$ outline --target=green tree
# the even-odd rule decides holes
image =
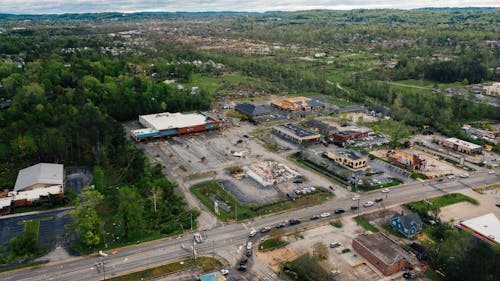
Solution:
[[[141,232],[144,228],[145,222],[144,215],[144,211],[142,201],[136,190],[127,186],[123,186],[119,188],[117,196],[118,204],[117,212],[117,217],[120,222],[121,228],[125,237],[131,238],[133,234]]]
[[[87,186],[83,191],[78,198],[75,210],[70,214],[75,220],[74,226],[77,232],[80,234],[82,243],[88,246],[95,246],[101,243],[101,238],[103,234],[101,219],[98,213],[98,209],[104,198],[105,197],[96,190]]]

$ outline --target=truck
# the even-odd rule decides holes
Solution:
[[[203,242],[203,238],[201,234],[199,233],[195,233],[193,237],[193,240],[197,243],[201,243]]]

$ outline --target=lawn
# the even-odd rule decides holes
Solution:
[[[384,230],[385,230],[390,234],[397,237],[406,239],[407,237],[405,236],[400,232],[396,230],[389,224],[386,224],[383,226]]]
[[[223,264],[218,260],[213,258],[207,257],[198,257],[196,260],[190,259],[183,260],[183,261],[166,264],[158,267],[145,270],[111,278],[106,280],[119,281],[129,281],[150,280],[151,279],[180,271],[186,270],[192,268],[199,267],[205,272],[209,272],[221,268]]]
[[[269,204],[263,205],[247,204],[243,204],[236,199],[222,188],[217,181],[208,181],[192,186],[191,191],[203,204],[213,212],[214,212],[214,203],[209,197],[212,192],[218,198],[231,206],[231,212],[226,212],[220,208],[218,218],[223,221],[236,220],[238,221],[273,213],[315,205],[323,202],[333,195],[329,192],[318,188],[316,192],[290,200],[284,200]]]
[[[271,238],[262,242],[259,246],[259,251],[263,252],[272,250],[286,246],[288,243],[284,241],[279,238]]]
[[[432,198],[425,201],[423,200],[405,204],[403,205],[412,211],[418,213],[422,217],[428,217],[428,213],[430,209],[431,205],[436,208],[440,208],[446,206],[461,202],[468,202],[474,205],[479,205],[479,203],[474,199],[462,194],[458,193],[451,193],[453,194],[448,194],[437,197]]]
[[[402,183],[401,180],[397,179],[398,178],[394,178],[389,182],[385,183],[371,186],[364,188],[366,187],[359,187],[357,188],[363,191],[369,191],[386,188],[398,185]]]
[[[330,223],[330,224],[335,227],[337,228],[341,228],[342,226],[342,222],[339,220],[337,220]]]
[[[376,233],[377,232],[379,232],[379,229],[373,225],[362,216],[358,216],[354,217],[354,220],[366,230]]]

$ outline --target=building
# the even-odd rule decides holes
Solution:
[[[214,272],[206,274],[200,276],[197,280],[202,281],[226,281],[226,278],[221,274],[223,273],[217,272]]]
[[[367,157],[360,155],[354,151],[349,149],[336,149],[338,150],[326,151],[325,150],[324,155],[328,158],[344,166],[354,169],[358,169],[366,167]]]
[[[221,129],[221,125],[220,121],[208,116],[209,115],[194,113],[190,114],[174,113],[165,112],[155,114],[143,115],[139,116],[139,122],[146,128],[131,131],[133,138],[138,142],[161,138],[168,138],[176,136],[196,134],[197,133]]]
[[[497,130],[497,132],[496,132],[488,130],[479,129],[466,124],[464,125],[463,125],[462,129],[467,135],[468,136],[475,139],[479,139],[484,140],[493,144],[496,145],[500,142],[500,137]]]
[[[486,89],[486,93],[484,94],[492,96],[496,96],[500,95],[500,83],[496,82],[497,83],[494,83],[490,86],[486,86],[485,89]]]
[[[316,120],[312,119],[304,122],[304,125],[326,136],[332,136],[334,133],[338,132],[337,128],[326,123]]]
[[[482,146],[478,145],[465,141],[455,138],[449,138],[443,141],[443,146],[448,147],[456,151],[466,154],[481,154],[482,152]]]
[[[41,198],[51,195],[64,195],[64,178],[63,165],[59,164],[40,163],[26,168],[19,171],[18,176],[15,183],[14,190],[9,192],[7,196],[0,198],[0,214],[9,214],[12,207],[17,207],[30,205]]]
[[[348,106],[342,107],[336,110],[335,112],[338,113],[342,114],[343,113],[359,113],[364,112],[364,107],[360,105],[352,105]]]
[[[366,113],[369,115],[382,118],[391,117],[392,113],[391,111],[383,107],[379,106],[370,106],[366,108]]]
[[[335,141],[339,143],[343,143],[349,140],[354,140],[364,138],[368,136],[369,132],[370,131],[354,130],[342,130],[344,131],[339,131],[331,135],[331,136]]]
[[[266,117],[271,115],[271,112],[269,108],[265,106],[256,106],[252,104],[248,103],[243,103],[235,106],[235,110],[243,114],[252,119],[256,118],[257,117]]]
[[[420,232],[423,226],[423,223],[418,214],[414,213],[409,214],[405,215],[399,213],[395,213],[391,219],[390,223],[393,228],[401,233],[407,237],[411,237],[415,235]]]
[[[301,128],[295,125],[289,123],[287,124],[283,124],[275,126],[272,129],[275,133],[294,142],[301,144],[301,143],[316,142],[320,140],[321,136],[320,134],[316,134],[307,130]]]
[[[402,167],[410,171],[422,169],[425,165],[425,160],[421,158],[416,154],[410,154],[403,151],[397,151],[392,150],[388,151],[387,156],[390,162]]]
[[[419,263],[416,259],[394,242],[381,233],[377,233],[373,234],[362,234],[353,239],[352,245],[353,249],[385,275],[388,276],[398,272],[410,269],[412,265]]]
[[[307,111],[320,110],[326,108],[326,105],[322,102],[305,97],[294,97],[296,98],[291,98],[275,100],[271,102],[271,105],[277,108],[287,111]]]
[[[500,242],[500,222],[496,216],[492,213],[490,213],[485,215],[461,222],[459,227],[472,231],[473,235],[479,239],[488,243],[492,245],[498,245]]]

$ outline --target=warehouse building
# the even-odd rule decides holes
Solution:
[[[131,131],[133,138],[139,142],[162,138],[167,138],[184,135],[188,135],[220,129],[221,125],[220,121],[208,116],[209,115],[194,113],[188,114],[164,112],[155,114],[143,115],[139,116],[139,122],[146,128]]]
[[[320,140],[321,136],[320,134],[316,134],[307,130],[301,128],[289,123],[290,124],[283,124],[275,126],[271,129],[278,135],[297,143],[302,144],[300,143],[316,142]]]
[[[366,167],[367,157],[360,155],[354,151],[349,149],[338,149],[324,152],[324,155],[328,158],[344,166],[348,167],[352,169],[358,169]]]
[[[357,130],[345,130],[343,131],[339,131],[331,135],[331,136],[334,140],[338,142],[343,143],[349,140],[354,140],[364,138],[368,136],[369,132],[367,129],[367,131]]]
[[[443,146],[448,147],[456,151],[466,154],[481,154],[482,152],[482,146],[478,145],[465,141],[455,138],[449,138],[445,140],[444,139]]]
[[[326,123],[316,120],[312,119],[304,122],[304,125],[326,136],[331,136],[335,133],[338,132],[337,128]]]
[[[375,233],[373,234],[362,234],[353,239],[352,246],[359,254],[385,275],[388,276],[398,272],[410,269],[414,265],[418,263],[418,260],[403,249],[396,243],[381,233]]]

